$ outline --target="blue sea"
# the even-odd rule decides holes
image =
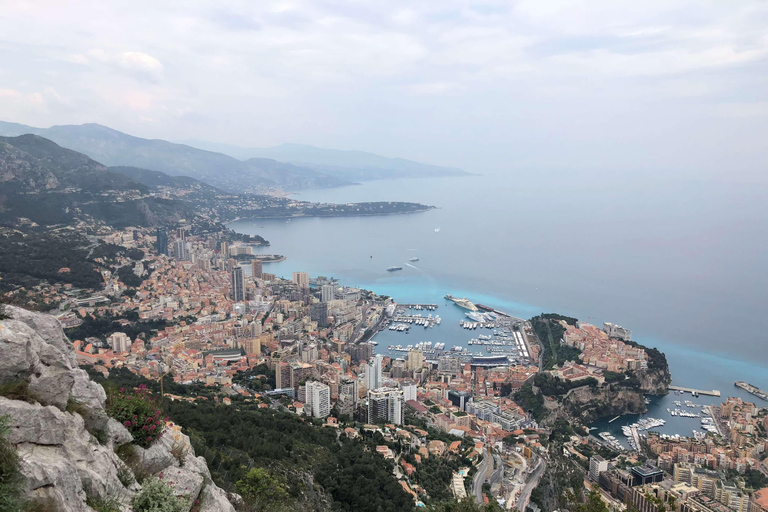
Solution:
[[[482,332],[462,330],[458,324],[465,311],[442,299],[447,292],[526,318],[545,312],[558,312],[600,325],[607,320],[633,330],[634,340],[660,349],[667,355],[675,384],[701,389],[717,389],[726,395],[760,401],[732,385],[742,379],[768,390],[768,272],[764,263],[768,242],[768,209],[765,205],[765,192],[749,185],[712,181],[647,180],[639,184],[604,176],[590,180],[564,175],[550,182],[533,175],[512,178],[502,175],[380,181],[342,188],[306,191],[294,196],[301,200],[341,203],[364,201],[414,201],[438,207],[425,213],[374,217],[271,219],[242,219],[228,225],[239,232],[262,235],[273,244],[263,251],[286,255],[287,261],[265,265],[265,271],[288,277],[294,270],[338,278],[344,285],[364,287],[402,302],[436,303],[443,323],[433,329],[412,328],[410,334],[385,331],[375,336],[382,353],[391,344],[411,345],[421,341],[445,342],[447,346],[462,345]],[[699,420],[673,420],[659,430],[689,435]],[[663,418],[671,401],[683,398],[672,395],[654,400],[649,412]],[[402,272],[385,272],[389,266],[403,266]],[[715,398],[684,399],[715,404]]]

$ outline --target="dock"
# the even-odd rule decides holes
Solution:
[[[768,392],[765,391],[751,384],[741,381],[736,381],[734,385],[762,399],[763,400],[768,401]]]
[[[620,416],[617,416],[612,419],[608,421],[610,422],[607,423],[611,423],[620,418]]]
[[[398,303],[397,306],[403,308],[421,310],[435,311],[438,307],[438,304],[414,304]]]
[[[697,389],[678,386],[671,385],[667,387],[669,390],[676,391],[688,392],[693,394],[694,392],[701,395],[704,395],[720,397],[722,393],[718,390],[701,390]]]

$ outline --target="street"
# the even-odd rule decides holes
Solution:
[[[528,505],[531,493],[538,483],[546,467],[546,463],[542,457],[537,461],[537,465],[520,494],[517,505],[517,510],[524,512]]]

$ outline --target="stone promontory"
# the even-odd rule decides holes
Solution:
[[[35,509],[71,512],[94,511],[93,504],[108,502],[123,511],[133,511],[136,496],[142,494],[142,485],[156,485],[161,482],[171,489],[183,509],[201,512],[235,512],[227,493],[214,484],[204,459],[196,456],[187,436],[176,426],[168,424],[164,432],[150,447],[134,446],[132,434],[120,423],[108,415],[105,408],[106,394],[102,386],[90,380],[86,372],[77,366],[74,350],[55,317],[6,306],[5,313],[9,318],[0,321],[0,388],[5,396],[0,396],[0,414],[8,428],[7,439],[17,452],[22,480],[22,499]]]

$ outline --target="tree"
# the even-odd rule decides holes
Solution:
[[[282,480],[273,476],[264,468],[257,467],[250,470],[244,477],[236,483],[236,487],[246,504],[254,506],[258,509],[268,506],[283,505],[290,497]]]

